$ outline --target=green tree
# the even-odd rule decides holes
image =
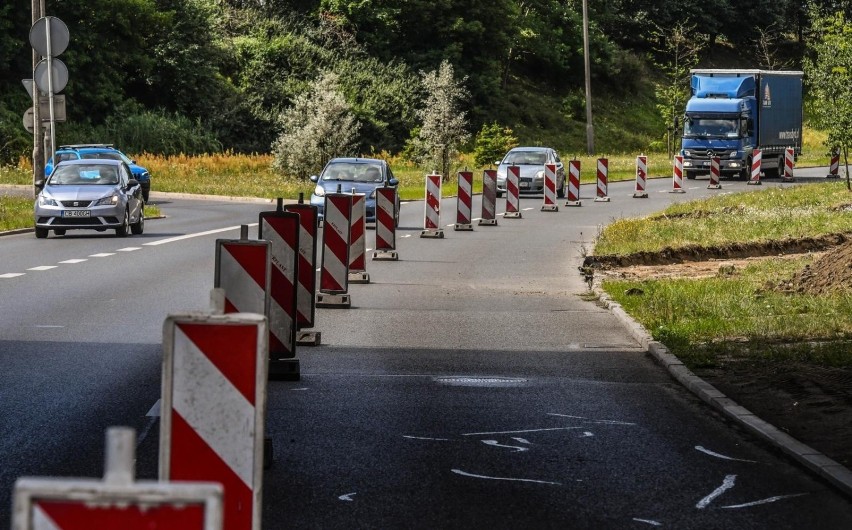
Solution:
[[[811,30],[814,36],[808,47],[811,56],[804,60],[804,69],[813,100],[812,104],[816,125],[828,132],[827,145],[831,151],[839,151],[843,157],[846,173],[847,189],[851,190],[849,166],[849,151],[852,146],[852,24],[842,11],[824,14],[812,7],[811,14]]]
[[[490,166],[496,161],[501,159],[507,151],[518,145],[518,140],[515,136],[511,128],[501,126],[496,122],[483,125],[476,137],[474,145],[474,162],[478,167],[486,166]]]
[[[448,179],[452,169],[453,159],[457,156],[461,145],[468,140],[466,112],[460,107],[470,97],[463,85],[467,78],[456,80],[453,67],[448,61],[443,61],[437,70],[422,73],[422,86],[426,95],[424,106],[416,111],[421,123],[418,135],[413,140],[420,162],[441,173],[444,179]]]
[[[315,82],[308,91],[298,96],[293,106],[282,112],[280,119],[281,133],[273,145],[274,167],[287,175],[303,179],[310,175],[316,175],[330,158],[355,154],[355,142],[360,126],[340,91],[339,78],[335,73],[324,72]]]

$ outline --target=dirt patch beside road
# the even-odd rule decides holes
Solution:
[[[694,367],[693,372],[760,417],[847,467],[852,467],[852,368],[821,366],[795,360],[736,358],[722,358],[713,368]],[[755,260],[797,258],[796,252],[811,252],[814,261],[790,279],[769,287],[783,292],[821,295],[837,292],[852,292],[852,237],[841,234],[805,240],[763,243],[755,245],[734,245],[726,249],[697,248],[665,251],[654,256],[650,253],[627,257],[590,257],[585,265],[597,264],[596,273],[605,277],[633,280],[716,277],[728,270],[738,270]]]

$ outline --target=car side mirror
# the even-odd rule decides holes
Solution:
[[[394,187],[398,185],[399,184],[399,180],[395,178],[392,178],[388,180],[388,182],[389,186]]]
[[[309,180],[315,183],[318,182],[319,178],[317,175],[313,175],[309,177]]]
[[[140,183],[136,179],[132,178],[128,180],[127,189],[129,189],[139,185]]]

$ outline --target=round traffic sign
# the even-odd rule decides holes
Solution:
[[[54,94],[62,91],[66,87],[69,77],[67,66],[60,59],[54,58],[52,61],[52,89]],[[49,92],[48,79],[48,60],[42,59],[37,65],[34,74],[34,80],[39,89],[45,93]]]
[[[58,56],[66,50],[69,43],[70,38],[68,29],[65,23],[57,17],[48,16],[41,18],[34,23],[30,30],[29,39],[31,45],[41,56]],[[48,25],[51,44],[51,50],[48,50],[47,42],[48,30]]]

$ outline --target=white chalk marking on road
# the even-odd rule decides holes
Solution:
[[[724,480],[722,485],[717,488],[712,492],[697,503],[695,507],[698,509],[704,509],[715,499],[726,491],[734,487],[737,475],[727,475]]]
[[[197,237],[201,237],[228,231],[239,230],[241,226],[235,226],[217,229],[201,232],[182,235],[146,243],[142,246],[158,246],[164,244],[180,241]],[[256,227],[257,223],[254,224]]]
[[[130,252],[138,250],[141,250],[141,247],[127,247],[116,250],[119,252]]]
[[[562,485],[561,483],[557,482],[548,481],[532,479],[515,478],[499,477],[494,477],[479,475],[468,473],[458,469],[452,469],[451,472],[464,476],[474,478],[478,478],[490,480],[498,480],[511,481],[528,482],[544,484],[558,485]]]
[[[499,444],[497,440],[482,440],[483,443],[487,445],[515,450],[515,452],[522,452],[530,450],[524,447],[505,445]]]
[[[583,436],[582,434],[581,438],[586,437],[593,437],[594,435],[593,433],[588,431],[584,431]]]
[[[81,263],[89,260],[87,259],[70,259],[68,260],[61,261],[58,263],[63,264],[74,264]]]
[[[33,271],[44,271],[52,269],[57,268],[56,264],[51,266],[41,266],[33,267],[26,270]]]
[[[654,526],[661,526],[663,525],[659,522],[652,520],[636,518],[631,519],[637,522],[645,523]]]
[[[476,436],[485,435],[508,434],[515,434],[535,432],[553,431],[566,430],[579,429],[582,427],[562,427],[558,428],[550,428],[532,429],[524,430],[502,431],[490,432],[468,433],[462,434],[462,436]]]
[[[744,459],[735,458],[727,456],[711,451],[707,449],[702,446],[695,446],[695,449],[701,452],[714,457],[727,460],[733,461],[737,461],[751,463],[756,463],[756,461]]]
[[[290,389],[293,391],[305,391],[309,389],[306,387],[302,387],[304,388],[298,388]]]
[[[800,493],[794,494],[776,496],[752,502],[742,504],[734,505],[723,506],[720,508],[727,509],[736,509],[750,507],[765,504],[772,503],[782,499],[791,498],[807,495],[809,493]]]
[[[99,253],[91,255],[88,257],[93,257],[98,258],[107,257],[115,255],[115,253]]]
[[[6,273],[4,274],[0,274],[0,278],[5,278],[5,279],[18,277],[21,276],[25,275],[27,273]]]
[[[529,441],[523,438],[517,437],[512,437],[512,439],[519,442],[519,443],[530,444],[531,444]]]
[[[448,440],[450,439],[442,438],[420,437],[407,435],[403,435],[404,438],[419,440],[436,441],[450,441]]]
[[[562,414],[554,413],[548,413],[548,415],[563,417],[577,419],[587,419],[589,418],[579,416]]]
[[[358,493],[354,492],[352,493],[351,493],[339,496],[338,499],[343,501],[354,502],[354,499],[350,498],[354,495]]]

